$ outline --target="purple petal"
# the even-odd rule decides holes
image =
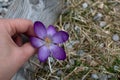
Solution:
[[[50,50],[51,52],[53,57],[60,60],[64,60],[66,58],[66,54],[63,48],[60,47],[56,45],[52,45],[50,46]]]
[[[45,62],[48,58],[50,54],[50,51],[46,46],[42,46],[38,51],[38,57],[41,62]]]
[[[44,45],[46,43],[44,41],[40,39],[35,37],[31,37],[30,40],[31,44],[35,47],[38,48]]]
[[[47,34],[51,36],[53,36],[56,32],[56,30],[54,26],[50,25],[51,26],[48,26],[47,30]]]
[[[36,34],[39,38],[44,39],[45,36],[46,38],[47,32],[47,31],[43,23],[39,21],[36,21],[34,24],[34,30]]]
[[[68,40],[69,36],[67,32],[62,31],[58,31],[60,32],[55,33],[52,38],[53,38],[53,43],[62,43]]]

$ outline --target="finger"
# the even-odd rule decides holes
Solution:
[[[18,54],[16,52],[16,56],[20,57],[19,58],[18,60],[22,62],[20,63],[23,63],[29,59],[35,52],[35,48],[32,47],[30,43],[26,43],[21,47],[19,47],[19,50],[22,50],[20,52],[22,53]]]
[[[27,33],[29,35],[34,35],[33,26],[33,25],[32,21],[25,19],[7,19],[7,20],[6,24],[7,22],[9,26],[10,27],[8,31],[11,36],[12,34],[12,36],[16,33]],[[5,20],[4,19],[4,21],[5,21]]]

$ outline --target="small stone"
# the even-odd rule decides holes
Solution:
[[[63,75],[63,71],[62,70],[58,70],[57,73],[58,77],[59,76]]]
[[[77,53],[79,56],[84,56],[85,53],[84,50],[78,50]]]
[[[114,34],[112,37],[113,41],[119,41],[120,39],[120,38],[118,34]]]
[[[97,21],[101,20],[101,19],[103,16],[103,14],[99,12],[94,16],[94,20],[99,20]]]
[[[98,79],[99,78],[97,74],[93,74],[90,76],[94,79]]]
[[[116,66],[115,64],[114,69],[115,71],[119,70],[119,66]]]
[[[52,58],[54,57],[49,57],[50,61],[50,62],[54,62],[56,61]]]
[[[102,13],[98,13],[97,16],[99,17],[103,17]]]
[[[85,10],[88,6],[88,3],[84,2],[82,5],[82,6]]]
[[[75,26],[75,31],[78,33],[80,33],[80,27],[79,26]]]
[[[70,23],[66,23],[64,26],[65,30],[68,30],[70,27]]]
[[[70,68],[70,65],[68,64],[67,63],[66,68]]]
[[[99,25],[101,27],[105,27],[107,23],[105,21],[101,21]]]
[[[101,48],[105,47],[105,44],[103,43],[102,42],[99,46],[99,48]]]
[[[75,44],[79,44],[79,41],[77,40],[75,41],[71,41],[68,43],[66,44],[68,45],[66,45],[68,49],[72,49]]]
[[[70,59],[69,61],[71,65],[74,65],[75,63],[74,59]]]

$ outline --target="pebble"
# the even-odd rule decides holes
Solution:
[[[67,30],[70,28],[70,23],[67,23],[64,25],[64,29]]]
[[[72,67],[68,64],[67,63],[66,68],[69,68]]]
[[[85,53],[84,50],[78,50],[77,53],[79,56],[84,56]]]
[[[101,27],[105,27],[107,23],[105,21],[101,21],[99,25]]]
[[[99,79],[98,75],[97,74],[93,74],[90,76],[94,79]]]
[[[119,41],[120,39],[120,38],[118,34],[114,34],[112,37],[113,41]]]
[[[105,44],[104,43],[100,43],[99,48],[101,48],[105,47]]]
[[[119,66],[116,66],[115,64],[114,69],[115,71],[119,70]]]
[[[84,2],[82,5],[82,8],[86,9],[88,7],[88,3]]]
[[[79,44],[79,41],[77,40],[75,41],[69,41],[71,42],[67,43],[67,46],[66,44],[67,48],[71,49],[71,47],[72,49],[75,44]]]
[[[74,65],[75,63],[74,59],[70,59],[69,61],[71,65]]]
[[[49,57],[50,61],[50,62],[54,62],[56,61],[52,58],[54,57]]]
[[[80,33],[80,27],[79,26],[75,26],[75,31],[78,33]]]
[[[58,70],[57,73],[58,77],[59,76],[63,75],[63,71],[62,70]]]
[[[103,16],[103,14],[99,12],[94,16],[94,20],[99,20],[97,21],[101,20],[101,19]]]
[[[0,18],[2,18],[3,18],[6,13],[7,13],[8,9],[8,8],[11,4],[13,0],[0,0],[0,15],[1,13]],[[3,17],[1,17],[1,16],[2,16]]]

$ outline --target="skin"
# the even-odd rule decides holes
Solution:
[[[31,45],[29,42],[22,44],[22,41],[20,36],[19,35],[23,33],[28,36],[32,36],[34,35],[33,28],[33,24],[30,20],[20,19],[0,19],[0,80],[10,80],[12,77],[19,69],[35,52],[35,50]],[[14,36],[14,41],[13,39]]]

